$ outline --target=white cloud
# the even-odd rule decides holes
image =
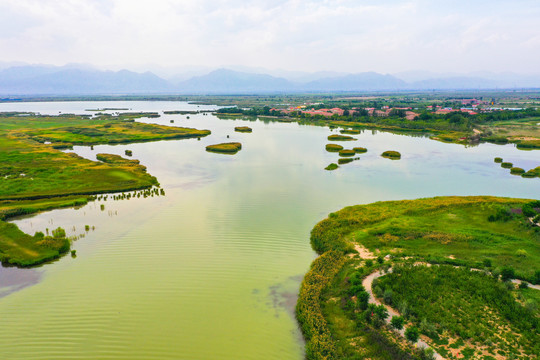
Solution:
[[[540,3],[532,0],[467,2],[463,0],[448,1],[443,4],[427,0],[391,1],[311,0],[246,1],[232,0],[161,0],[143,1],[121,0],[71,0],[67,1],[37,0],[0,1],[0,61],[20,61],[61,64],[72,62],[92,63],[98,65],[130,66],[151,63],[169,66],[198,65],[215,67],[230,64],[313,71],[320,70],[396,72],[411,69],[439,71],[514,70],[537,72],[537,60],[540,55],[539,39]]]

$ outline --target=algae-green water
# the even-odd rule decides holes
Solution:
[[[169,125],[211,129],[212,135],[201,139],[179,140],[113,146],[75,147],[74,152],[91,159],[100,151],[122,155],[127,148],[158,178],[167,195],[116,201],[110,199],[92,202],[78,209],[60,209],[12,221],[30,233],[63,226],[70,235],[86,235],[73,243],[77,258],[66,256],[55,262],[35,269],[0,268],[0,358],[12,359],[303,359],[303,343],[293,312],[300,281],[315,256],[308,241],[311,228],[329,213],[348,205],[442,195],[487,195],[539,198],[540,179],[525,179],[513,175],[493,162],[495,155],[526,169],[540,165],[540,151],[521,151],[510,145],[501,146],[486,144],[474,147],[440,143],[426,138],[367,131],[355,136],[355,145],[369,149],[359,159],[332,172],[323,170],[329,163],[337,161],[339,155],[325,151],[326,137],[338,131],[320,127],[256,121],[220,120],[211,115],[191,114],[139,120]],[[85,108],[129,108],[133,111],[194,110],[204,108],[180,102],[73,102],[0,104],[0,111],[84,112]],[[233,156],[205,152],[205,145],[232,141],[242,142],[242,151]],[[390,148],[402,153],[401,161],[389,161],[379,155]],[[253,133],[235,133],[234,126],[251,126]]]

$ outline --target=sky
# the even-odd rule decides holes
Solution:
[[[62,65],[69,63],[84,63],[110,69],[140,69],[158,66],[179,68],[193,66],[218,68],[233,65],[309,72],[322,71],[394,73],[413,70],[440,72],[471,72],[480,71],[530,73],[540,74],[540,1],[536,0],[392,0],[388,1],[342,0],[250,0],[0,0],[0,62],[20,62]]]

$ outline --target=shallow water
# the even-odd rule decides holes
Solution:
[[[13,221],[28,233],[62,226],[72,235],[87,234],[73,244],[77,258],[66,257],[37,269],[0,269],[0,347],[3,357],[13,359],[277,359],[302,359],[303,343],[293,316],[293,310],[300,281],[315,256],[309,245],[309,233],[314,224],[331,212],[348,205],[442,195],[490,195],[539,198],[540,180],[513,176],[492,161],[496,155],[526,169],[540,165],[540,152],[520,151],[511,145],[501,146],[486,144],[474,148],[440,143],[425,138],[366,131],[345,147],[364,146],[369,150],[361,159],[331,172],[322,169],[331,162],[337,162],[338,155],[325,152],[326,137],[333,132],[326,128],[293,124],[220,120],[211,115],[167,115],[147,121],[176,126],[186,126],[212,130],[212,135],[202,139],[157,142],[115,146],[75,147],[74,151],[90,159],[100,152],[123,154],[126,148],[157,177],[166,192],[166,196],[117,201],[97,201],[78,209],[61,209]],[[76,102],[72,103],[0,104],[0,111],[82,112],[89,108],[122,107],[143,111],[196,109],[196,105],[174,102]],[[205,152],[203,146],[224,141],[241,141],[244,147],[237,155],[231,156]],[[393,161],[378,156],[385,150],[399,150],[403,160]],[[251,125],[253,134],[235,133],[234,126]],[[84,225],[95,226],[95,230],[85,231]]]

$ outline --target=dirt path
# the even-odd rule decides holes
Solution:
[[[369,302],[378,305],[384,305],[388,312],[389,316],[386,320],[386,324],[390,324],[392,316],[400,316],[399,312],[387,305],[383,304],[373,296],[372,287],[373,281],[379,277],[388,274],[382,271],[377,271],[367,276],[363,281],[362,284],[366,290],[370,294]],[[430,346],[427,343],[421,339],[416,342],[415,346],[421,348],[426,348]],[[438,353],[434,352],[435,359],[440,360],[446,359]],[[405,328],[398,331],[401,336],[405,337]],[[392,272],[392,269],[389,269],[388,272]]]

